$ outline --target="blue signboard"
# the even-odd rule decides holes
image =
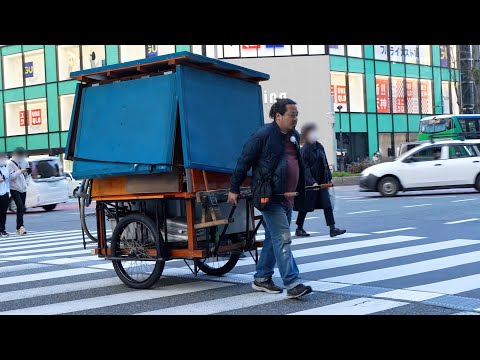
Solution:
[[[34,76],[33,61],[31,62],[25,62],[24,65],[24,78],[30,78]]]
[[[284,47],[284,45],[266,45],[266,48],[279,48]]]
[[[147,58],[152,57],[158,56],[158,45],[146,45],[146,56]]]

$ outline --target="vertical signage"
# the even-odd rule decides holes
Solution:
[[[27,111],[27,115],[25,118],[25,111],[20,111],[19,114],[20,126],[22,127],[28,125],[28,120],[30,113],[30,111]]]
[[[24,78],[30,78],[34,76],[34,72],[33,61],[29,62],[25,62],[24,65]]]
[[[420,89],[422,108],[422,113],[428,114],[432,113],[431,101],[430,92],[430,85],[429,81],[421,80],[420,85]]]
[[[31,125],[41,125],[42,123],[41,113],[41,109],[32,109],[31,112]]]
[[[158,56],[158,45],[146,45],[146,56],[147,58],[152,57]]]
[[[336,102],[337,104],[346,105],[347,103],[347,97],[346,90],[346,86],[342,85],[337,85],[336,88]]]
[[[405,113],[405,102],[404,87],[404,83],[403,78],[401,79],[394,79],[392,85],[393,85],[392,92],[392,97],[394,100],[394,113]]]
[[[440,66],[443,67],[448,67],[448,50],[447,46],[449,45],[440,45]]]
[[[376,96],[377,112],[380,113],[388,113],[390,112],[389,89],[389,82],[388,78],[377,78],[376,81]]]
[[[418,81],[415,79],[407,79],[406,81],[407,99],[407,109],[408,113],[419,113],[418,89]]]

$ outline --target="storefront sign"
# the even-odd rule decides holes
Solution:
[[[407,109],[408,113],[419,113],[418,89],[418,84],[417,80],[411,80],[407,79],[406,81],[407,99]]]
[[[42,123],[41,113],[41,109],[32,109],[31,112],[31,125],[41,125]]]
[[[25,119],[25,111],[20,111],[19,113],[20,125],[21,127],[26,126],[27,123],[28,125],[28,120],[30,116],[30,111],[27,111],[27,119]]]
[[[376,94],[377,112],[380,113],[388,113],[390,112],[389,89],[389,83],[388,79],[376,79]]]
[[[146,56],[147,58],[152,57],[158,56],[158,45],[146,45]]]
[[[33,61],[31,62],[25,62],[24,65],[24,78],[30,78],[34,76],[34,74]]]
[[[448,67],[448,50],[447,46],[449,45],[440,45],[440,66],[443,67]]]
[[[259,49],[263,46],[261,45],[241,45],[243,50],[255,49]],[[281,48],[285,46],[286,45],[265,45],[266,48]]]
[[[405,103],[404,86],[403,79],[395,79],[392,85],[393,87],[392,92],[392,96],[394,99],[394,113],[405,113]]]
[[[334,101],[338,104],[342,104],[343,105],[347,104],[347,97],[346,90],[346,86],[341,85],[337,85],[336,88],[336,101]]]
[[[430,101],[431,101],[429,85],[431,85],[427,82],[421,81],[420,85],[420,89],[422,108],[422,113],[430,113],[432,112],[431,107]]]

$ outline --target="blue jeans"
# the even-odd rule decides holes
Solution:
[[[262,282],[268,281],[274,273],[275,263],[278,266],[285,288],[290,289],[301,283],[299,275],[299,271],[291,250],[291,239],[290,226],[292,214],[292,209],[279,204],[269,204],[267,208],[262,212],[263,218],[263,225],[265,229],[265,238],[262,250],[256,268],[255,280]]]

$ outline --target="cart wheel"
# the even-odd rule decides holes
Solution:
[[[226,253],[219,253],[217,256],[200,259],[195,259],[194,262],[198,267],[202,271],[208,275],[217,276],[221,276],[227,273],[233,269],[240,258],[241,252],[228,252]]]
[[[113,256],[118,257],[124,257],[126,260],[112,260],[114,269],[120,279],[129,287],[137,289],[147,289],[154,285],[160,277],[163,271],[165,263],[164,261],[155,261],[155,256],[149,253],[147,249],[156,249],[157,242],[161,240],[159,232],[156,229],[155,223],[149,218],[142,214],[137,213],[127,215],[119,221],[112,235],[111,247]]]

